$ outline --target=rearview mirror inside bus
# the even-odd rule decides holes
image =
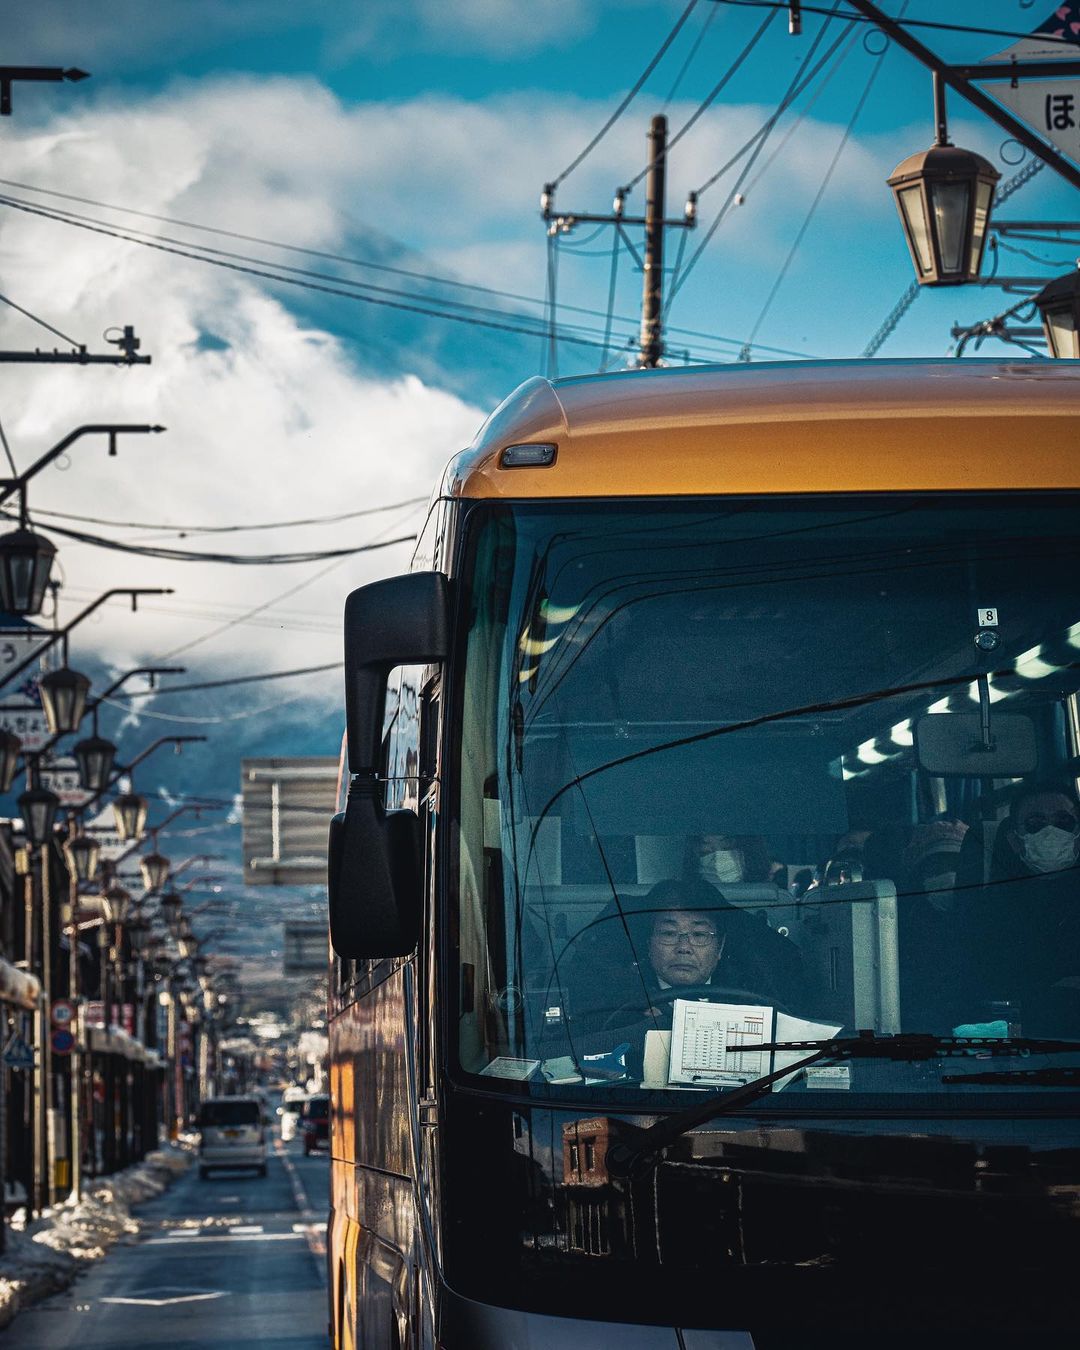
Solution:
[[[1034,773],[1037,767],[1038,758],[1035,728],[1032,719],[1025,714],[1000,713],[995,708],[990,725],[990,749],[985,747],[980,715],[976,713],[928,713],[916,722],[914,732],[919,766],[930,775],[1006,778],[1018,778]]]
[[[416,573],[369,584],[349,594],[345,609],[345,670],[349,790],[346,809],[330,823],[328,889],[331,940],[339,956],[360,959],[407,955],[416,946],[420,908],[421,874],[419,822],[412,810],[386,811],[381,749],[388,677],[397,666],[438,664],[446,658],[449,640],[448,580],[441,573]]]

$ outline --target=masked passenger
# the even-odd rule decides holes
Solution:
[[[708,834],[691,838],[687,859],[686,875],[700,877],[714,885],[769,881],[773,865],[769,857],[768,847],[763,837],[751,835]]]
[[[1033,784],[1022,789],[1012,801],[1007,819],[997,834],[989,884],[965,889],[963,901],[963,947],[967,962],[966,992],[971,1004],[1009,1002],[1008,1020],[1029,1035],[1080,1035],[1080,807],[1074,792],[1065,786]],[[980,1020],[977,1008],[966,1020]]]

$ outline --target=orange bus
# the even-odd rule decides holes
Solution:
[[[330,834],[332,1208],[328,1247],[334,1345],[457,1350],[811,1346],[845,1333],[954,1338],[962,1328],[1022,1333],[1076,1326],[1080,1167],[1080,584],[1080,362],[842,361],[649,371],[525,383],[494,412],[436,489],[410,573],[355,590],[345,605],[347,796]]]

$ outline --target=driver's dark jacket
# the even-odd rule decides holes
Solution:
[[[614,903],[582,937],[561,981],[570,1024],[577,1036],[600,1036],[621,1026],[631,1027],[645,1019],[649,1026],[663,1029],[671,1027],[672,999],[679,989],[663,990],[649,960],[649,942],[653,916],[621,915]],[[732,907],[714,914],[723,950],[708,984],[717,991],[728,990],[744,1001],[751,999],[797,1012],[809,1007],[810,991],[799,951],[791,941],[775,932],[760,913]]]

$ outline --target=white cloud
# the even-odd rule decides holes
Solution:
[[[403,322],[389,311],[357,304],[352,310],[355,344],[344,337],[351,311],[335,307],[336,337],[267,294],[258,280],[8,210],[0,214],[0,264],[12,297],[93,348],[107,326],[134,322],[155,363],[136,370],[7,367],[0,374],[0,412],[22,465],[82,421],[164,422],[167,437],[123,442],[120,459],[105,459],[100,444],[75,447],[67,474],[49,470],[32,484],[31,505],[122,519],[215,525],[292,518],[376,505],[428,492],[443,461],[471,438],[484,412],[457,391],[447,361],[468,353],[470,329],[446,349],[440,389],[429,378],[439,352],[422,338],[413,355],[400,352]],[[346,108],[314,81],[231,79],[177,84],[137,106],[100,102],[80,118],[64,115],[33,131],[14,124],[7,141],[3,173],[12,179],[318,248],[364,251],[364,221],[373,220],[426,256],[484,283],[535,294],[541,290],[544,234],[534,206],[540,182],[572,157],[603,118],[608,106],[525,92],[476,102],[440,95]],[[232,568],[138,560],[66,542],[60,554],[70,596],[82,600],[112,584],[172,585],[179,593],[166,604],[187,617],[170,622],[153,610],[134,619],[117,608],[81,629],[75,641],[134,660],[164,652],[298,584],[318,568]],[[200,647],[202,659],[281,657],[283,665],[336,655],[339,600],[351,585],[403,565],[405,549],[348,561],[280,605],[288,627],[272,629],[279,608]],[[840,132],[835,126],[808,123],[799,144],[762,183],[727,233],[724,262],[781,256],[788,234],[780,206],[810,198]],[[672,201],[698,183],[760,124],[767,109],[731,105],[704,119],[672,155]],[[564,207],[605,208],[614,184],[628,179],[645,157],[640,125],[626,117],[559,194]],[[190,539],[186,546],[263,552],[358,543],[394,521],[377,518],[318,530]],[[852,142],[832,189],[847,211],[880,209],[866,149]],[[582,281],[562,297],[603,306],[605,267],[567,261]],[[372,345],[399,348],[399,372],[380,381],[354,359]],[[25,319],[3,313],[0,334],[8,347],[40,341]],[[628,268],[621,308],[633,313],[638,283]],[[74,208],[126,226],[132,221],[97,208]],[[671,108],[673,128],[691,110]],[[692,324],[697,317],[688,305],[678,321]]]

